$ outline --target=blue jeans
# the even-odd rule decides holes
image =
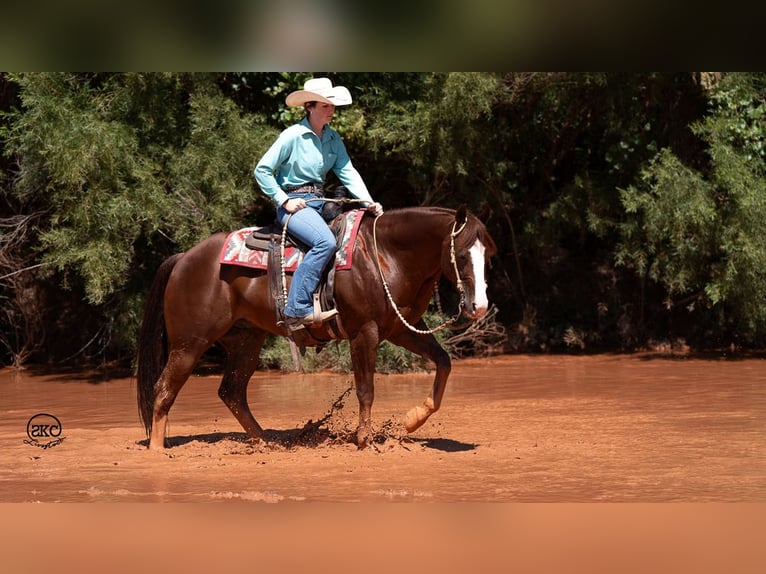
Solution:
[[[305,317],[313,312],[313,294],[318,288],[323,271],[334,257],[336,250],[336,238],[320,214],[324,201],[308,201],[316,198],[314,193],[287,193],[290,198],[301,197],[307,201],[307,207],[299,210],[290,216],[288,224],[288,233],[310,247],[299,264],[293,276],[285,309],[285,315],[292,317]],[[283,227],[290,214],[280,206],[277,210],[277,219]]]

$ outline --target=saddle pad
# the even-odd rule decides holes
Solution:
[[[224,243],[219,260],[220,264],[235,265],[267,270],[268,252],[248,248],[245,243],[247,238],[257,227],[246,227],[230,233]],[[352,262],[353,245],[365,211],[356,209],[346,213],[346,229],[339,248],[336,253],[336,270],[350,269]],[[285,269],[290,272],[294,271],[302,259],[303,254],[299,249],[292,247],[287,247],[285,251]]]

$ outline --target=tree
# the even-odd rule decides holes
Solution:
[[[0,320],[0,334],[7,354],[27,358],[44,332],[49,334],[36,358],[124,357],[131,355],[144,295],[159,263],[169,254],[184,250],[212,232],[273,219],[273,206],[258,192],[251,174],[255,162],[281,129],[300,118],[302,111],[286,107],[284,96],[314,74],[351,87],[356,105],[338,109],[333,121],[373,194],[387,208],[428,204],[456,207],[463,203],[482,218],[500,247],[490,274],[489,295],[508,334],[508,347],[528,350],[636,348],[651,338],[686,337],[695,345],[762,344],[766,303],[763,292],[764,246],[763,74],[691,73],[228,73],[210,74],[6,74],[0,78],[1,205],[0,226],[11,230],[0,243],[0,296],[9,311]],[[455,304],[453,290],[444,289],[444,308]]]
[[[710,89],[710,113],[690,127],[707,145],[707,162],[698,168],[691,167],[670,149],[662,149],[643,172],[641,182],[622,190],[621,197],[627,216],[620,228],[622,240],[617,247],[617,263],[634,269],[641,276],[663,286],[667,310],[695,316],[699,336],[717,344],[732,342],[751,344],[762,342],[766,320],[766,242],[766,92],[766,79],[760,74],[728,74]]]
[[[244,113],[220,91],[215,74],[100,74],[10,74],[9,78],[18,85],[20,108],[13,114],[5,139],[5,154],[16,162],[18,174],[7,195],[25,210],[44,214],[24,242],[35,247],[41,264],[51,269],[51,279],[83,298],[96,314],[102,347],[114,343],[119,348],[129,348],[137,328],[144,292],[159,262],[173,251],[184,250],[212,232],[239,226],[256,210],[252,171],[255,159],[273,139],[275,131],[258,115]],[[92,332],[71,338],[83,344],[93,337]],[[68,326],[73,334],[81,332],[82,323]]]

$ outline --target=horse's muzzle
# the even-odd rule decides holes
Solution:
[[[488,309],[487,305],[479,305],[475,301],[466,305],[463,312],[464,316],[472,320],[476,320],[481,318],[487,313]]]

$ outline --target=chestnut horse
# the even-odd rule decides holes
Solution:
[[[336,270],[334,295],[343,334],[349,339],[359,413],[356,442],[361,449],[372,441],[371,411],[374,395],[374,372],[378,345],[385,339],[434,362],[436,371],[432,391],[423,404],[410,409],[404,420],[408,433],[420,427],[440,406],[451,366],[450,358],[421,318],[428,306],[437,281],[444,275],[460,289],[462,315],[473,320],[487,312],[485,265],[497,248],[482,222],[462,208],[416,207],[389,211],[377,218],[365,213],[357,236],[350,270]],[[164,449],[169,410],[204,352],[217,342],[227,352],[218,394],[252,439],[262,438],[263,430],[251,413],[247,399],[248,382],[257,366],[261,349],[268,334],[288,335],[286,328],[278,324],[266,271],[218,263],[227,234],[218,232],[183,253],[172,255],[160,265],[148,295],[140,335],[136,375],[139,410],[152,449]],[[306,327],[317,343],[334,338],[326,324]]]

